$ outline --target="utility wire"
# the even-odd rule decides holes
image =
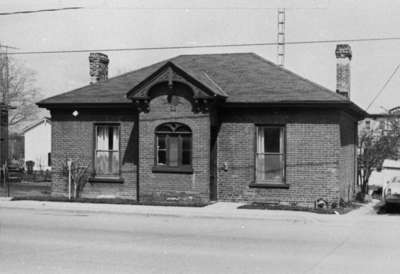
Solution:
[[[82,53],[99,51],[104,52],[110,52],[133,51],[164,50],[187,49],[212,48],[242,47],[257,46],[270,46],[277,45],[277,42],[265,42],[263,43],[249,43],[227,44],[215,44],[180,46],[170,46],[148,47],[121,48],[114,48],[92,49],[63,50],[34,51],[9,52],[10,55],[19,55],[42,54]],[[298,41],[286,42],[286,45],[316,44],[330,43],[353,42],[364,42],[381,41],[400,40],[400,37],[386,37],[384,38],[369,38],[347,39],[321,40],[302,41]]]
[[[366,110],[368,111],[368,110],[376,100],[382,93],[385,89],[386,87],[392,79],[400,67],[400,64],[398,64],[396,68],[394,70],[390,76],[386,81],[382,87],[376,95],[368,106]]]
[[[96,10],[181,10],[185,11],[198,10],[275,10],[279,8],[278,6],[276,7],[236,7],[232,6],[224,7],[125,7],[121,6],[119,7],[92,7],[88,6],[90,7],[84,7],[85,9]],[[325,7],[287,7],[284,9],[291,10],[298,10],[319,9],[328,9]]]
[[[168,11],[169,10],[174,11],[174,10],[178,11],[205,10],[205,11],[210,10],[268,10],[277,9],[277,7],[236,7],[232,6],[222,7],[205,7],[207,6],[201,7],[135,7],[121,6],[115,7],[109,6],[111,7],[97,6],[81,6],[77,7],[69,7],[48,9],[28,10],[20,11],[4,12],[0,12],[0,16],[9,15],[13,15],[33,13],[46,12],[60,11],[67,10],[76,10],[80,9],[93,10],[125,10],[123,11],[130,10],[164,10]],[[294,10],[321,9],[326,9],[326,7],[289,7],[285,9]]]
[[[46,12],[50,12],[68,10],[73,10],[82,9],[85,7],[66,7],[62,8],[47,9],[33,10],[18,11],[8,12],[0,12],[0,16],[11,15],[26,14],[33,13]]]

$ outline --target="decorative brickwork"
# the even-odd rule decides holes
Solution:
[[[168,100],[167,95],[162,95],[153,99],[150,104],[148,113],[140,113],[139,124],[139,164],[140,200],[143,202],[157,202],[177,204],[201,204],[209,201],[209,188],[210,128],[210,118],[208,113],[194,113],[192,104],[185,98],[177,95],[177,101],[174,106]],[[193,137],[192,150],[192,173],[159,173],[151,171],[155,164],[155,130],[158,125],[169,122],[177,122],[182,123],[191,128]]]

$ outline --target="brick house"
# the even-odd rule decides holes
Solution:
[[[108,58],[104,54],[96,53],[89,56],[92,84],[75,90],[43,100],[37,104],[50,110],[52,118],[52,156],[53,172],[52,195],[66,196],[67,192],[67,179],[61,172],[67,158],[89,164],[88,181],[81,196],[133,199],[145,203],[200,204],[214,200],[235,201],[284,202],[310,206],[319,198],[336,203],[340,198],[348,200],[353,191],[356,175],[356,157],[357,123],[366,113],[342,94],[338,94],[318,85],[251,53],[194,55],[183,55],[109,79],[107,73]]]

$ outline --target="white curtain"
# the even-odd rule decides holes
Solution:
[[[118,175],[119,171],[119,128],[115,126],[97,126],[97,140],[96,163],[96,174],[101,176],[102,175]],[[112,138],[112,143],[110,143],[110,138]],[[110,137],[110,132],[112,134]]]
[[[280,151],[279,151],[282,155],[284,152],[284,129],[282,128],[280,128]]]
[[[112,142],[113,147],[109,149],[114,151],[110,153],[112,154],[111,168],[110,166],[111,170],[110,169],[111,174],[119,174],[119,128],[117,127],[113,127],[113,144]]]
[[[257,130],[257,153],[262,153],[266,152],[264,150],[265,147],[264,142],[264,128],[260,127],[258,127]]]
[[[264,180],[265,178],[265,154],[264,156],[265,150],[265,132],[263,127],[257,127],[256,131],[257,137],[257,144],[256,165],[256,179],[257,181]]]
[[[118,127],[114,127],[112,128],[113,130],[113,147],[111,148],[110,149],[114,151],[118,151],[119,149],[119,132]]]
[[[97,149],[100,150],[108,150],[109,143],[108,140],[109,132],[110,128],[108,127],[102,126],[98,126],[97,129]]]

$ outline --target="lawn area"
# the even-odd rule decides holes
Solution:
[[[24,197],[31,196],[29,197],[36,196],[45,196],[50,195],[50,188],[51,182],[33,182],[24,181],[20,182],[11,182],[9,186],[9,193],[11,197]],[[8,195],[8,187],[6,186],[2,186],[4,187],[0,187],[0,197],[7,197]]]

